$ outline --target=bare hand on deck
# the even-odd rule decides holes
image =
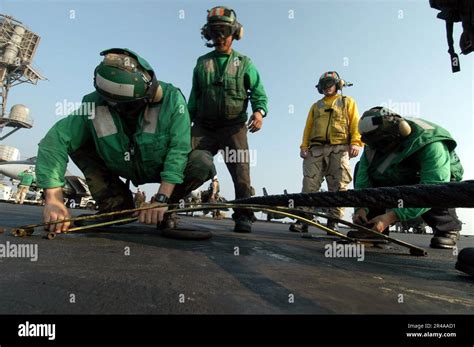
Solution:
[[[62,220],[69,219],[70,215],[68,210],[62,201],[47,203],[43,211],[43,219],[44,223],[47,223]],[[64,232],[68,230],[70,226],[70,222],[61,223],[48,225],[43,228],[47,231],[59,233]]]

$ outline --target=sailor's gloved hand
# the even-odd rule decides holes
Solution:
[[[364,225],[368,223],[367,214],[366,210],[364,208],[360,208],[354,213],[352,217],[353,223],[357,224]]]
[[[138,219],[140,223],[151,224],[157,225],[159,221],[160,222],[163,221],[165,212],[168,210],[168,207],[158,207],[156,208],[139,211]],[[153,206],[158,206],[161,204],[157,203],[144,203],[140,206],[142,207]]]
[[[300,156],[303,160],[304,159],[307,157],[308,153],[308,148],[301,148],[300,152]]]
[[[62,220],[69,219],[70,215],[68,210],[62,201],[53,201],[55,202],[50,202],[46,204],[43,212],[43,219],[44,223],[52,222]],[[61,223],[48,225],[43,228],[47,231],[59,233],[64,232],[68,230],[70,226],[70,222]]]

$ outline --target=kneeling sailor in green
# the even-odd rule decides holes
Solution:
[[[44,189],[45,201],[44,222],[63,220],[69,218],[69,212],[64,205],[62,189],[65,183],[64,177],[69,156],[84,174],[91,193],[98,204],[100,213],[134,208],[133,194],[121,177],[137,186],[146,183],[160,183],[156,203],[166,203],[176,188],[182,185],[186,175],[188,186],[180,187],[182,191],[189,192],[214,176],[215,168],[205,151],[191,151],[190,120],[185,99],[179,89],[168,83],[157,80],[155,73],[147,61],[131,50],[118,48],[102,51],[103,60],[96,68],[94,74],[95,91],[84,97],[80,108],[54,125],[40,142],[38,151],[36,169],[38,186]],[[163,220],[167,208],[157,208],[139,212],[139,221],[148,224],[156,224]],[[67,222],[49,226],[49,231],[66,232],[70,226]],[[78,225],[88,224],[84,221]]]
[[[382,107],[374,107],[364,113],[359,123],[359,130],[362,140],[366,145],[355,176],[355,189],[390,186],[418,184],[436,184],[461,180],[463,175],[463,168],[455,150],[457,144],[448,131],[433,123],[419,118],[404,118],[390,110]],[[420,216],[433,230],[434,234],[430,246],[434,248],[451,248],[455,247],[462,225],[458,218],[454,209],[426,208],[396,208],[388,210],[382,209],[370,209],[361,207],[355,209],[354,222],[364,224],[373,224],[373,229],[380,232],[387,233],[390,225],[398,221],[406,221]]]

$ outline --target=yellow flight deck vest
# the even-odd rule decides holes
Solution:
[[[322,98],[314,105],[312,114],[313,120],[313,125],[309,141],[309,146],[316,145],[329,144],[333,145],[350,144],[350,134],[349,121],[346,96],[338,96],[329,107]]]

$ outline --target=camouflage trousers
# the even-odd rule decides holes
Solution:
[[[346,191],[348,186],[352,180],[351,170],[349,160],[348,145],[322,145],[318,146],[312,146],[309,150],[307,157],[303,160],[303,186],[302,193],[318,192],[325,178],[327,182],[328,191],[333,192],[342,191]],[[329,215],[336,218],[342,218],[344,215],[344,207],[335,207],[326,209]]]
[[[101,212],[113,211],[125,209],[130,209],[135,207],[133,195],[129,188],[128,184],[121,180],[119,176],[108,169],[103,161],[97,153],[94,146],[85,146],[70,154],[72,160],[84,174],[91,194],[98,204]],[[205,151],[195,150],[189,153],[187,165],[184,172],[184,183],[176,185],[172,196],[169,202],[178,202],[193,190],[197,188],[217,174],[216,173],[211,154]],[[160,172],[157,171],[156,180],[147,183],[161,183]]]

